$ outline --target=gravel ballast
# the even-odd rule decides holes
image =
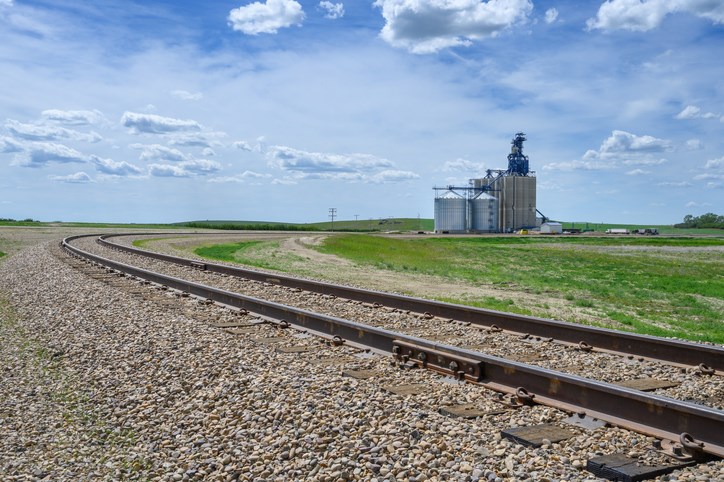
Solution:
[[[0,386],[0,480],[264,480],[268,481],[423,480],[598,480],[585,470],[586,459],[618,451],[650,464],[664,461],[652,448],[653,439],[613,427],[591,431],[565,426],[575,434],[571,439],[530,449],[500,437],[501,429],[549,422],[563,427],[564,413],[538,405],[468,420],[440,415],[439,407],[469,402],[486,411],[500,411],[490,392],[474,386],[445,383],[438,375],[420,371],[402,371],[383,358],[358,358],[354,349],[322,343],[319,339],[264,324],[237,335],[212,326],[208,322],[256,321],[215,306],[208,306],[127,280],[97,280],[65,263],[57,245],[60,238],[19,250],[0,262],[0,320],[2,379]],[[678,470],[657,480],[724,480],[724,464],[720,461]],[[382,387],[402,384],[424,384],[423,394],[394,395]],[[374,369],[378,375],[367,380],[347,377],[344,370]],[[279,347],[303,347],[304,353],[284,353]]]

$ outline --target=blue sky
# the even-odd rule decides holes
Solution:
[[[538,178],[538,209],[559,220],[650,224],[679,222],[685,215],[724,211],[724,3],[716,0],[535,1],[531,0],[221,1],[0,1],[0,218],[32,218],[49,221],[168,222],[202,219],[226,219],[301,222],[325,221],[330,207],[336,207],[339,219],[433,216],[433,186],[464,183],[489,169],[504,168],[514,133],[527,133],[526,153]]]

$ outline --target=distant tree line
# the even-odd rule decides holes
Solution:
[[[260,224],[247,224],[225,223],[203,222],[189,222],[180,224],[185,227],[194,228],[228,230],[248,230],[271,231],[317,231],[318,229],[313,226],[309,226],[289,224],[268,224],[264,223]]]
[[[17,220],[10,218],[0,218],[0,222],[11,223],[40,223],[40,221],[29,218],[21,220]]]
[[[686,215],[683,220],[683,223],[675,224],[674,228],[715,228],[724,229],[724,216],[711,213],[707,213],[700,216]]]

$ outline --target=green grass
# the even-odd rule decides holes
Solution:
[[[4,257],[5,255],[6,257],[6,253],[5,253],[1,251],[0,251],[0,258]]]
[[[193,250],[194,253],[205,258],[227,262],[244,264],[269,269],[280,269],[280,263],[275,260],[276,255],[274,252],[279,246],[279,242],[275,241],[246,241],[248,242],[229,243],[198,247]],[[266,256],[255,256],[255,252],[262,249],[266,252],[271,252],[268,260]]]
[[[718,251],[676,251],[676,248],[718,246],[724,246],[724,238],[676,238],[656,237],[628,238],[596,237],[500,237],[401,239],[359,235],[342,235],[328,238],[319,251],[340,256],[360,264],[388,270],[433,275],[474,285],[496,285],[547,297],[563,299],[582,309],[592,310],[602,318],[608,318],[640,333],[724,343],[724,325],[721,308],[724,303],[724,258]],[[500,310],[499,299],[492,303],[484,299],[473,304]],[[647,250],[637,250],[636,247],[652,247]]]

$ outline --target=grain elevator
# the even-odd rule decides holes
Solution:
[[[484,178],[469,179],[469,186],[459,187],[453,186],[435,187],[435,233],[451,233],[510,232],[525,228],[532,228],[536,226],[536,181],[535,172],[529,169],[529,159],[523,152],[523,142],[527,140],[524,133],[518,132],[511,142],[511,151],[508,157],[508,169],[488,169]]]

